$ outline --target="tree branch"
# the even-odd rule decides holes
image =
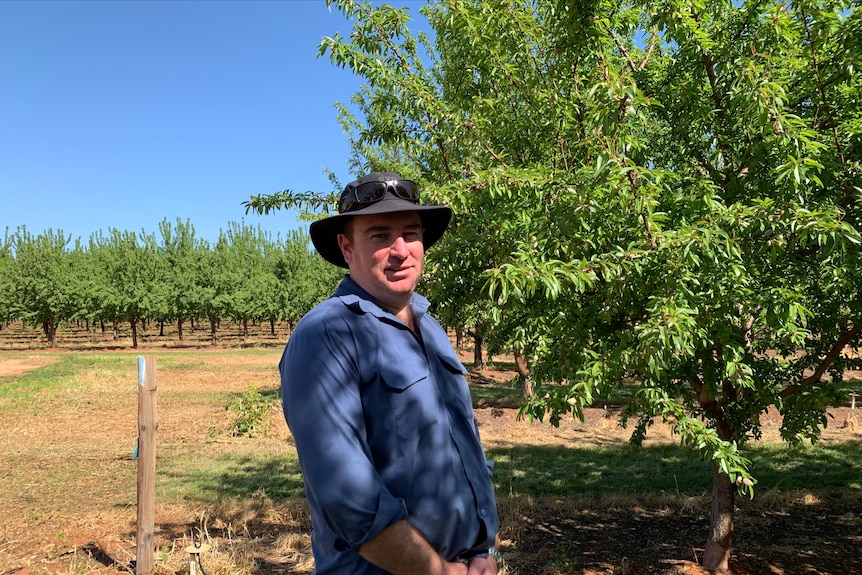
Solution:
[[[781,392],[780,396],[782,399],[790,396],[804,388],[819,382],[826,371],[840,355],[846,346],[862,332],[862,328],[853,327],[839,338],[835,343],[829,352],[822,360],[812,375],[803,379],[798,383],[792,385]]]
[[[638,68],[632,59],[627,50],[618,37],[606,24],[605,26],[605,30],[611,37],[614,43],[620,51],[627,61],[628,65],[632,72],[637,72]]]
[[[658,36],[657,31],[654,27],[653,32],[650,40],[650,44],[646,54],[638,67],[638,71],[642,71],[646,66],[651,57],[651,56],[657,43]]]
[[[714,67],[714,62],[708,53],[702,52],[701,57],[709,82],[712,99],[719,119],[723,124],[726,118],[721,96],[718,90],[718,81]],[[716,130],[715,135],[718,145],[725,155],[728,168],[734,173],[738,170],[732,169],[733,161],[733,156],[731,148],[719,135],[718,130]]]
[[[690,373],[688,379],[697,395],[697,402],[703,409],[717,420],[722,420],[724,415],[718,402],[707,394],[702,381],[694,373]]]

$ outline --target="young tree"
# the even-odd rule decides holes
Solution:
[[[203,240],[196,239],[194,226],[187,220],[183,222],[178,218],[174,225],[165,219],[159,225],[167,273],[163,279],[168,291],[169,316],[177,321],[178,341],[184,341],[184,322],[195,318],[203,307],[202,294],[205,288],[201,285],[203,253],[208,251],[208,244]]]
[[[217,274],[216,279],[217,297],[222,304],[222,317],[228,317],[238,322],[242,336],[248,335],[248,322],[267,318],[267,299],[275,278],[266,267],[265,256],[267,251],[271,249],[272,239],[258,227],[254,228],[243,223],[230,222],[227,231],[222,231],[216,248]]]
[[[708,570],[725,570],[731,550],[736,489],[752,492],[753,481],[739,446],[760,434],[760,414],[773,407],[783,415],[782,435],[790,441],[817,437],[829,403],[839,395],[847,345],[858,345],[862,326],[860,239],[860,161],[862,18],[855,4],[820,0],[802,2],[693,0],[576,3],[543,1],[449,0],[424,7],[437,41],[424,59],[406,25],[407,12],[351,0],[334,2],[356,24],[350,38],[325,38],[320,51],[368,81],[354,100],[365,115],[351,135],[357,165],[396,158],[459,213],[451,242],[437,253],[440,272],[468,277],[481,269],[499,330],[529,318],[529,330],[511,330],[509,342],[529,359],[536,388],[526,412],[558,422],[565,413],[579,414],[595,395],[634,379],[639,387],[623,414],[636,422],[632,440],[642,441],[655,416],[673,422],[683,442],[698,448],[713,467],[713,505],[704,561]],[[441,287],[454,280],[434,276]]]
[[[217,330],[221,319],[233,317],[233,300],[232,291],[239,281],[237,276],[239,272],[234,269],[230,245],[224,231],[220,231],[219,238],[214,245],[212,250],[206,253],[203,266],[204,276],[203,283],[206,287],[203,293],[202,304],[203,302],[202,315],[209,321],[211,345],[215,345],[217,341]]]
[[[67,247],[70,240],[62,231],[49,230],[36,236],[32,235],[22,225],[12,237],[12,247],[14,251],[14,264],[10,267],[13,298],[12,309],[14,316],[33,325],[39,325],[43,330],[50,347],[55,347],[57,343],[57,328],[61,321],[72,319],[76,312],[74,295],[76,282],[75,273]]]
[[[70,269],[74,271],[69,279],[71,317],[67,318],[71,321],[84,321],[88,328],[97,318],[95,311],[98,307],[94,294],[94,275],[93,270],[94,264],[85,246],[78,238],[72,248],[67,253]]]
[[[162,283],[161,257],[153,235],[141,231],[140,236],[132,232],[113,229],[109,230],[110,236],[106,238],[99,233],[92,236],[90,240],[90,252],[99,271],[97,295],[102,316],[116,324],[121,321],[128,322],[131,328],[133,349],[138,347],[138,330],[142,321],[153,317],[160,306],[161,291],[158,286]]]

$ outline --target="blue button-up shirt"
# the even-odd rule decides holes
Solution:
[[[494,541],[499,525],[490,473],[492,466],[483,453],[462,366],[441,326],[427,313],[428,300],[414,293],[410,303],[419,337],[393,315],[383,310],[347,275],[333,296],[305,315],[290,337],[280,363],[284,415],[295,439],[313,523],[312,546],[318,575],[380,575],[386,572],[366,561],[357,553],[357,548],[397,521],[407,519],[447,561],[485,554]]]

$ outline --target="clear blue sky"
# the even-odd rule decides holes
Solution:
[[[251,195],[281,191],[332,191],[324,170],[331,169],[345,185],[353,176],[347,171],[348,141],[336,119],[335,101],[346,103],[361,83],[350,71],[333,67],[327,57],[316,57],[321,37],[350,32],[350,24],[334,7],[331,13],[322,0],[193,1],[28,1],[4,0],[0,2],[0,238],[23,224],[32,234],[57,229],[86,242],[92,233],[113,228],[157,234],[160,220],[190,219],[199,237],[214,242],[230,222],[246,222],[277,234],[301,225],[289,211],[246,216],[241,203]],[[392,2],[409,6],[413,19],[422,19],[418,12],[423,2]]]

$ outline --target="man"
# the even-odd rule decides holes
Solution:
[[[307,314],[292,333],[280,363],[284,415],[296,442],[313,524],[312,543],[317,575],[418,575],[423,574],[492,575],[497,572],[497,554],[493,547],[499,524],[490,473],[491,464],[484,458],[463,369],[442,327],[427,312],[429,301],[413,292],[421,276],[425,249],[431,247],[447,228],[452,212],[447,206],[420,206],[417,185],[393,172],[374,172],[347,185],[341,194],[337,215],[312,223],[310,233],[315,248],[329,263],[350,269],[334,295]]]

